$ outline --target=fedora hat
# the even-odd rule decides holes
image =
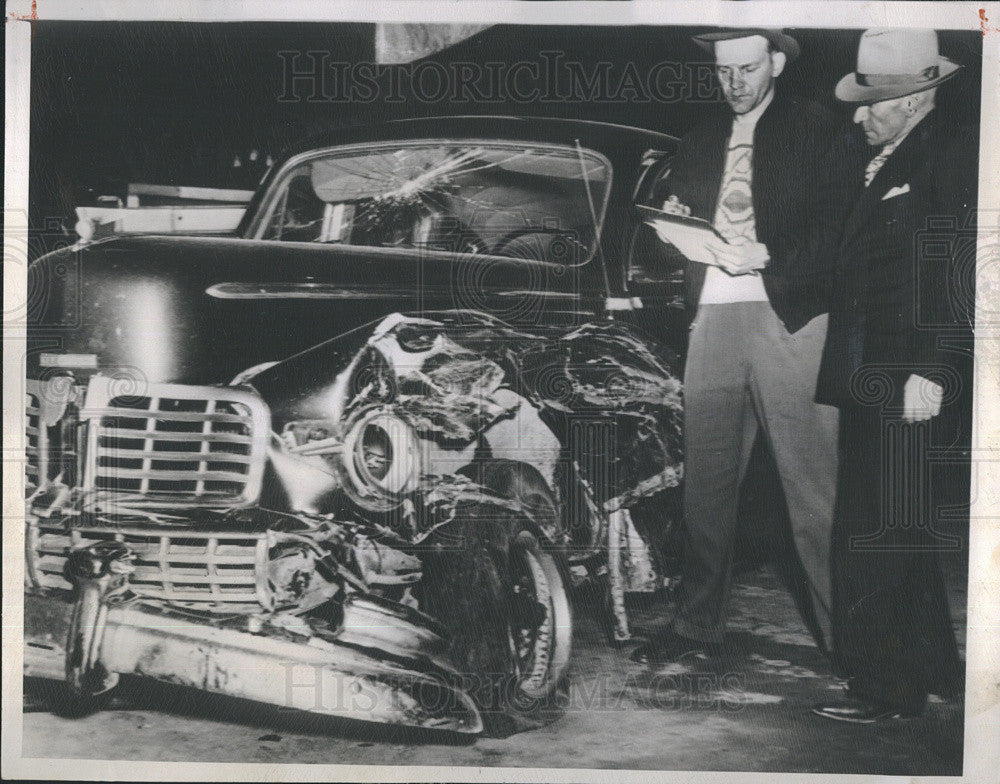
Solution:
[[[788,63],[792,62],[800,55],[800,46],[796,40],[781,29],[773,28],[728,28],[693,36],[692,40],[702,48],[714,55],[714,43],[723,40],[730,40],[755,36],[763,36],[773,48],[785,54]]]
[[[841,102],[868,104],[902,97],[930,89],[953,77],[961,66],[939,55],[937,35],[934,30],[874,28],[865,31],[861,37],[858,50],[856,71],[846,75],[836,84],[835,95]]]

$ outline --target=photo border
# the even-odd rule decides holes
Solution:
[[[1000,313],[1000,304],[986,298],[1000,296],[1000,151],[996,129],[1000,118],[1000,3],[934,2],[837,3],[786,1],[680,3],[637,0],[628,3],[491,1],[433,2],[395,0],[363,4],[288,2],[280,4],[281,22],[427,22],[556,25],[713,25],[770,26],[776,18],[791,28],[919,27],[983,31],[983,64],[979,195],[980,235],[976,313]],[[607,781],[609,769],[426,767],[266,763],[196,763],[43,759],[21,758],[24,529],[7,521],[24,519],[23,424],[22,389],[24,334],[8,334],[5,304],[3,451],[3,644],[2,773],[5,778],[43,778],[161,780],[251,780],[262,777],[314,781]],[[996,776],[1000,765],[1000,421],[1000,325],[976,321],[975,388],[972,453],[983,484],[972,501],[969,549],[969,574],[963,776],[948,781],[984,782]],[[225,22],[230,21],[275,21],[276,4],[259,0],[224,0],[208,3],[179,3],[168,0],[75,0],[16,0],[7,4],[5,69],[4,302],[23,302],[26,294],[30,55],[32,20]],[[671,771],[613,771],[616,781],[759,781],[771,784],[801,781],[804,774]],[[814,775],[809,781],[870,781],[872,776]]]

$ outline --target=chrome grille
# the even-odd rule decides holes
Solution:
[[[42,434],[40,424],[40,401],[41,395],[40,382],[33,379],[26,379],[25,410],[26,421],[25,428],[25,471],[26,491],[29,495],[43,483],[40,462],[43,450],[40,441]]]
[[[265,403],[254,393],[234,388],[160,384],[148,384],[136,394],[116,394],[115,379],[99,376],[91,378],[81,418],[88,423],[88,443],[84,482],[85,490],[112,492],[125,504],[164,508],[191,505],[214,507],[247,506],[259,496],[266,456],[265,452],[269,430],[269,413]]]
[[[95,527],[67,529],[62,522],[50,523],[44,520],[29,519],[27,533],[27,579],[30,586],[43,589],[71,590],[72,586],[62,574],[66,558],[71,550],[108,540],[123,541],[135,555],[135,572],[129,576],[129,586],[137,595],[169,601],[175,605],[219,613],[252,611],[271,608],[272,600],[267,579],[268,550],[266,533],[211,533],[139,528],[101,528]]]
[[[48,488],[54,480],[73,485],[77,474],[77,434],[75,426],[76,401],[82,399],[85,388],[76,383],[70,375],[52,375],[45,379],[25,379],[25,462],[26,490],[29,496],[36,490]]]

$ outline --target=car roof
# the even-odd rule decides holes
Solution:
[[[419,138],[438,138],[452,136],[484,139],[489,138],[543,142],[558,142],[567,143],[579,138],[581,145],[609,154],[622,146],[672,148],[677,142],[676,137],[660,132],[617,123],[570,118],[499,115],[449,115],[442,116],[395,119],[373,124],[350,126],[327,130],[313,135],[289,148],[284,157],[289,157],[316,148],[367,141],[386,141]]]

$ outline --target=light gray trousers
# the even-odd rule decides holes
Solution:
[[[818,316],[794,334],[789,334],[767,301],[701,305],[692,327],[685,373],[685,547],[674,629],[682,635],[707,642],[723,641],[731,578],[739,490],[754,439],[761,427],[774,454],[790,517],[792,537],[805,574],[819,626],[829,645],[831,596],[830,549],[837,466],[838,409],[813,402],[820,359],[827,329],[827,315]]]

